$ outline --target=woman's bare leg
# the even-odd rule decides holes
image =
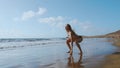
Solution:
[[[81,48],[78,42],[76,42],[76,44],[81,54],[83,53]]]
[[[73,42],[71,40],[71,46],[70,55],[72,55],[73,51]]]
[[[66,53],[70,53],[71,48],[70,44],[70,40],[67,40],[66,43],[69,49],[70,50]]]

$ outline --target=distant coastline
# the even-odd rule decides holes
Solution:
[[[91,36],[82,36],[85,38],[112,38],[111,41],[112,39],[113,45],[118,46],[120,46],[120,30],[117,31],[103,35]]]
[[[118,30],[118,31],[110,33],[103,35],[90,36],[82,36],[85,38],[115,38],[120,39],[120,30]]]

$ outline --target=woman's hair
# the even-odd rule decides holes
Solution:
[[[68,25],[67,23],[66,28],[71,31],[72,31],[72,29],[69,23]]]
[[[67,24],[65,28],[70,31],[74,34],[76,34],[73,29],[72,29],[70,24]]]

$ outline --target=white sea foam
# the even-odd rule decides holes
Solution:
[[[0,49],[4,49],[13,48],[19,48],[23,47],[32,46],[42,45],[51,44],[60,43],[64,42],[64,39],[60,38],[54,39],[56,38],[52,39],[44,39],[42,38],[38,39],[34,38],[30,38],[28,39],[0,39]]]

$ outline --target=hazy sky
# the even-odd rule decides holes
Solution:
[[[80,35],[88,35],[86,36],[94,35],[98,35],[105,34],[111,32],[116,31],[120,29],[120,0],[0,0],[0,38],[41,38],[45,38],[62,37],[66,37],[66,33],[64,28],[67,23],[71,24],[72,28],[73,26],[74,31]]]

